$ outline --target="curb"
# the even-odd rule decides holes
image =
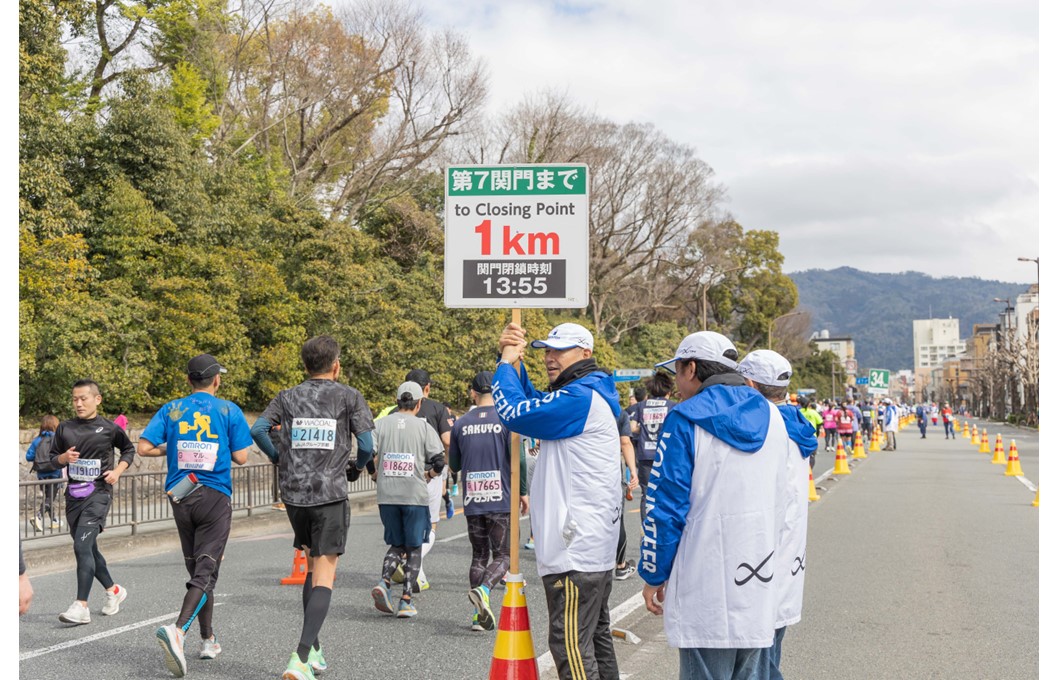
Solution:
[[[180,542],[173,520],[140,526],[134,536],[130,527],[121,527],[105,531],[98,539],[98,545],[109,563],[122,561],[180,549]],[[47,545],[33,545],[45,541],[33,541],[22,544],[27,571],[33,576],[43,575],[75,569],[76,563],[67,531],[65,536],[47,540]],[[286,513],[268,507],[254,509],[251,515],[244,509],[233,514],[229,541],[277,531],[290,532],[290,526]],[[356,493],[349,497],[351,515],[368,515],[377,508],[377,497],[374,491]]]

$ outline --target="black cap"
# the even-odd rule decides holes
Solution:
[[[428,372],[422,369],[413,369],[407,373],[405,380],[415,382],[424,388],[430,384],[430,376]]]
[[[191,359],[188,364],[187,369],[188,377],[193,380],[200,380],[212,377],[220,373],[227,373],[227,370],[221,366],[217,360],[210,354],[201,354]]]
[[[489,371],[481,371],[475,375],[471,382],[470,387],[472,390],[480,394],[491,394],[492,388],[493,373]]]

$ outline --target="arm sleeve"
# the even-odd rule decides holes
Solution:
[[[439,474],[443,471],[445,464],[444,446],[439,436],[432,427],[420,420],[424,425],[427,433],[426,446],[426,464]]]
[[[147,441],[156,447],[167,440],[164,421],[166,408],[164,407],[156,412],[142,432],[139,438]]]
[[[350,431],[356,434],[358,442],[360,434],[374,430],[375,426],[374,420],[363,396],[360,392],[350,387],[352,402],[349,406],[349,421]]]
[[[500,363],[495,374],[493,392],[497,412],[505,425],[511,430],[520,434],[547,440],[563,439],[582,433],[591,407],[592,397],[590,388],[574,384],[550,393],[544,394],[534,390],[528,395],[523,383],[529,381],[523,370],[521,381],[510,365]]]
[[[458,473],[461,469],[460,431],[460,428],[452,428],[450,437],[449,460],[448,465],[453,473]]]
[[[643,520],[644,537],[641,544],[640,573],[645,582],[653,586],[659,586],[668,581],[690,507],[690,485],[694,467],[694,425],[678,413],[672,413],[666,420],[659,435],[658,446],[647,490],[646,514]]]
[[[372,432],[369,430],[356,435],[358,450],[355,466],[361,470],[367,466],[368,462],[372,460],[374,455],[374,441]]]
[[[38,444],[41,440],[41,436],[38,436],[34,438],[26,452],[25,459],[27,461],[35,462],[36,451]]]
[[[253,440],[261,451],[274,463],[278,460],[277,453],[269,436],[269,431],[272,425],[263,415],[258,418],[250,429],[251,435]]]
[[[113,445],[120,450],[120,457],[119,462],[124,462],[130,468],[135,458],[136,449],[135,446],[131,441],[126,432],[119,427],[114,425]]]

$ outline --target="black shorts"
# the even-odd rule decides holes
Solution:
[[[316,557],[327,555],[342,555],[345,550],[347,535],[350,524],[350,510],[348,499],[334,503],[316,506],[300,506],[286,505],[288,518],[294,531],[294,548],[303,549],[307,546],[309,556]]]
[[[105,521],[109,512],[112,498],[111,493],[96,490],[84,499],[76,499],[66,494],[66,515],[69,532],[73,534],[77,529],[89,526],[98,526],[101,533],[104,529]]]

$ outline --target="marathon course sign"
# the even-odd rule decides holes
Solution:
[[[489,165],[451,166],[446,169],[445,216],[445,303],[446,307],[549,308],[582,308],[588,305],[588,168],[584,164]]]

